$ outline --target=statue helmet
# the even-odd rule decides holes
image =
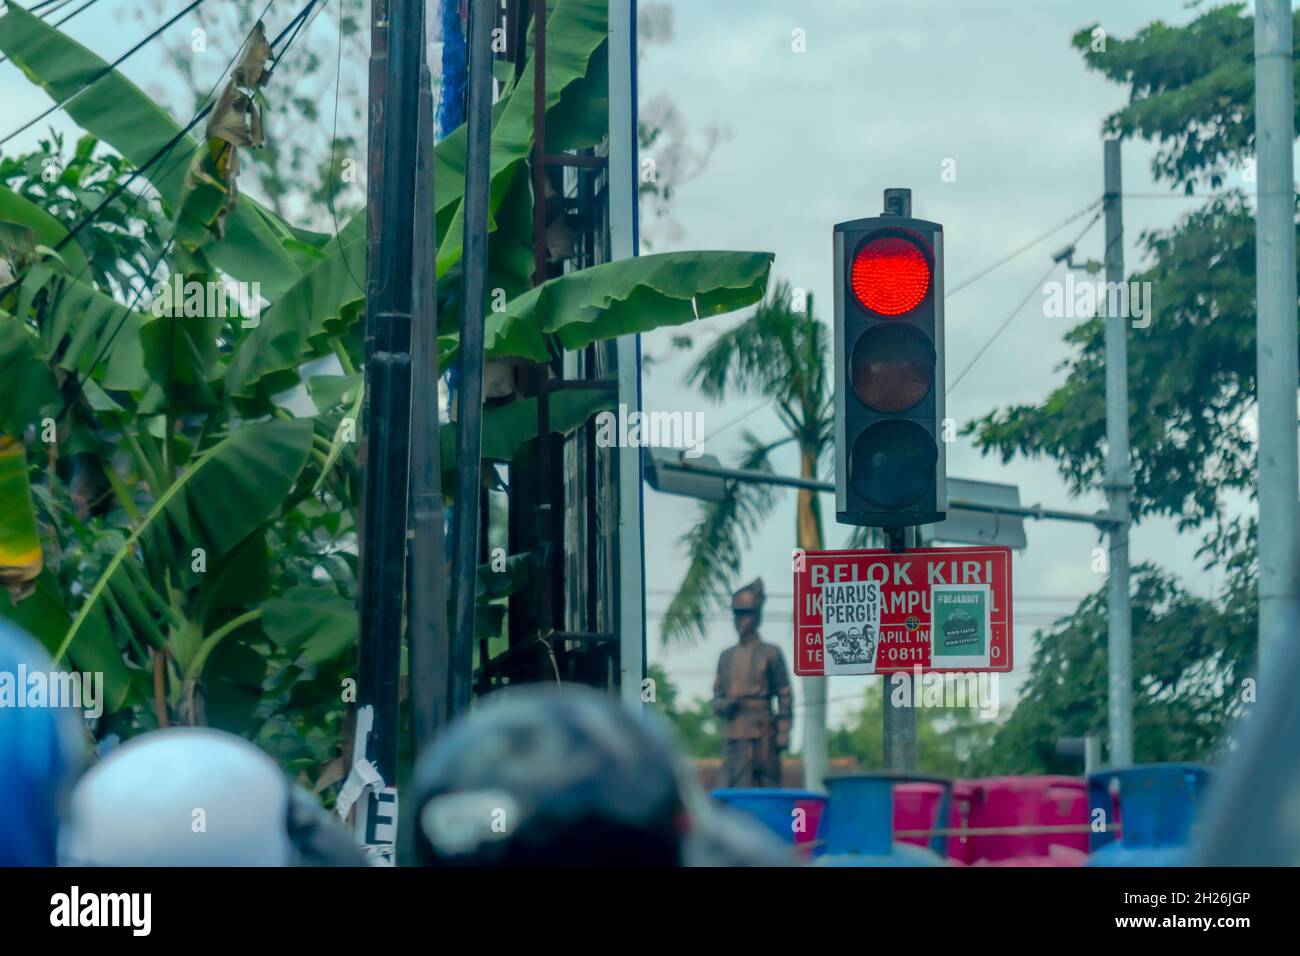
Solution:
[[[765,600],[765,593],[762,578],[760,577],[733,593],[732,606],[733,610],[761,610]]]

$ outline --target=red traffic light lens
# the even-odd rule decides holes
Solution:
[[[933,485],[938,454],[934,439],[924,427],[912,421],[893,419],[875,423],[861,433],[852,448],[850,462],[850,478],[858,492],[878,506],[889,509],[900,509],[915,504]]]
[[[921,303],[930,287],[931,269],[929,259],[918,243],[899,235],[886,235],[869,239],[860,246],[854,255],[850,272],[850,282],[854,295],[862,306],[881,315],[894,316],[906,313]]]
[[[935,371],[936,359],[935,349],[926,335],[915,327],[905,323],[880,323],[869,329],[859,337],[853,348],[850,367],[851,385],[857,398],[874,411],[893,414],[916,406],[930,392]]]

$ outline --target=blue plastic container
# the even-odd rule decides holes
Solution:
[[[808,790],[785,788],[723,788],[710,792],[713,798],[728,806],[751,815],[784,841],[793,845],[811,844],[817,837],[818,830],[828,799],[825,793]],[[802,828],[796,827],[796,810],[805,810]]]
[[[937,813],[937,825],[947,825],[950,800],[950,782],[939,778],[881,773],[839,776],[828,779],[829,801],[819,832],[818,864],[824,866],[943,866],[947,863],[939,854],[930,850],[893,840],[893,787],[898,782],[937,782],[945,785],[945,792]]]
[[[1111,783],[1117,784],[1120,834],[1117,840],[1111,833],[1095,839],[1089,861],[1089,866],[1179,866],[1188,864],[1190,834],[1211,776],[1208,768],[1193,764],[1169,763],[1142,765],[1096,773],[1089,777],[1091,806],[1105,809],[1107,820],[1113,822]]]

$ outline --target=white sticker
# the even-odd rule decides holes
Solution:
[[[829,675],[875,674],[878,648],[881,605],[881,589],[878,581],[824,583],[821,588],[824,656],[824,674]]]

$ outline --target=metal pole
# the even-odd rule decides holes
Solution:
[[[1293,36],[1292,15],[1289,0],[1257,0],[1255,18],[1257,198],[1256,249],[1257,285],[1257,371],[1259,503],[1258,554],[1259,571],[1258,678],[1263,680],[1265,660],[1282,640],[1300,637],[1300,506],[1298,502],[1296,394],[1297,381],[1295,199],[1293,180]]]
[[[914,696],[916,692],[914,675],[910,671],[886,675],[883,682],[882,735],[884,769],[896,771],[915,772],[917,765],[917,715]],[[884,191],[883,214],[908,218],[912,215],[911,189],[889,188]],[[916,544],[917,528],[886,529],[891,552],[902,552]],[[896,693],[900,700],[894,701]]]
[[[836,491],[835,483],[757,471],[693,463],[688,460],[669,460],[657,460],[654,468],[664,471],[675,471],[759,484],[808,489],[832,494]],[[1045,508],[1040,505],[1016,506],[992,504],[949,497],[948,511],[971,511],[988,514],[1012,516],[1042,520],[1058,520],[1085,523],[1105,527],[1115,523],[1115,519],[1107,513],[1084,513]]]
[[[915,772],[917,768],[917,711],[915,705],[916,686],[913,673],[909,671],[883,675],[883,712],[882,731],[884,769],[893,771]],[[901,552],[915,545],[916,528],[888,529],[891,551]],[[895,694],[899,699],[895,703]]]
[[[413,247],[415,278],[412,356],[413,378],[408,596],[408,665],[414,754],[420,753],[449,717],[449,652],[440,437],[440,422],[434,224],[434,104],[427,58],[421,57]]]
[[[1129,459],[1129,434],[1126,308],[1118,308],[1115,315],[1106,315],[1105,338],[1105,383],[1108,456],[1106,486],[1110,514],[1117,520],[1109,532],[1108,617],[1108,717],[1111,767],[1124,767],[1133,763],[1132,714],[1131,621],[1128,540],[1132,480]],[[1105,273],[1108,284],[1124,284],[1121,164],[1119,139],[1104,142]],[[1126,304],[1126,294],[1116,300]]]
[[[369,788],[357,818],[360,842],[377,848],[377,855],[390,858],[395,841],[399,671],[404,606],[411,399],[412,248],[417,126],[409,121],[419,106],[419,72],[424,53],[421,0],[374,0],[372,11],[371,93],[369,122],[370,164],[366,326],[365,331],[366,404],[362,446],[363,490],[360,544],[358,726],[371,729],[358,748],[381,777],[386,794]]]
[[[639,180],[637,159],[636,30],[636,0],[612,0],[609,6],[609,187],[610,253],[613,261],[637,256],[637,192]],[[617,449],[618,496],[617,565],[615,585],[619,647],[619,695],[627,706],[640,710],[646,653],[646,634],[644,574],[642,460],[639,448],[629,447]],[[640,336],[630,335],[619,338],[615,344],[617,360],[618,402],[627,406],[629,415],[641,409]]]
[[[495,22],[494,0],[469,0],[467,147],[462,268],[462,309],[458,363],[458,404],[456,428],[457,479],[453,523],[453,634],[450,657],[451,716],[468,711],[472,695],[472,660],[475,625],[475,585],[477,576],[482,426],[484,343],[484,312],[486,293],[492,82],[491,30]]]

